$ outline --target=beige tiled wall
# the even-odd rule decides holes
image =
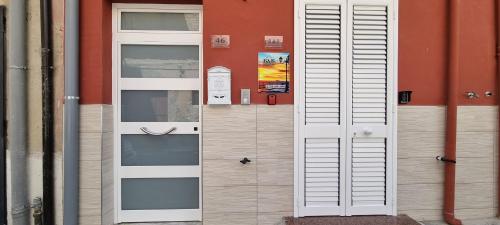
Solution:
[[[112,107],[108,105],[81,105],[80,151],[80,225],[109,225],[113,224],[113,152]]]
[[[102,192],[101,215],[102,225],[110,225],[114,224],[114,156],[114,144],[113,121],[113,107],[110,105],[104,105],[102,113],[103,120],[102,149],[101,155],[102,159],[102,173],[101,171],[102,179]]]
[[[463,106],[458,109],[457,154],[457,172],[456,183],[457,183],[456,214],[458,218],[469,219],[484,218],[496,216],[497,201],[497,150],[498,114],[497,107],[489,106]]]
[[[435,157],[442,154],[445,141],[445,107],[435,106],[409,106],[407,107],[399,107],[398,114],[398,183],[397,202],[398,213],[407,214],[418,220],[440,220],[443,195],[442,187],[443,183],[443,163],[437,161]]]
[[[203,199],[204,225],[230,225],[234,224],[263,225],[269,225],[280,224],[282,217],[293,215],[293,105],[270,106],[264,105],[253,105],[247,106],[235,105],[233,106],[204,106],[203,115]],[[252,162],[244,166],[239,161],[247,156]]]
[[[203,225],[241,224],[246,225],[271,225],[280,224],[282,216],[293,216],[293,105],[270,106],[264,105],[236,106],[203,106]],[[445,136],[445,107],[435,106],[412,106],[399,108],[398,145],[398,213],[407,214],[418,220],[440,220],[443,201],[443,173],[444,164],[435,160],[436,155],[443,155]],[[459,114],[457,153],[457,216],[462,219],[493,217],[496,210],[496,152],[497,146],[496,107],[460,107]],[[111,106],[95,105],[86,105],[82,107],[81,160],[81,224],[96,224],[111,225],[113,220],[113,155],[112,110]],[[253,162],[243,166],[239,161],[246,156]]]
[[[439,106],[412,106],[399,108],[398,145],[398,212],[407,214],[418,220],[442,220],[444,168],[444,164],[435,160],[436,156],[444,154],[445,138],[445,118],[446,108]],[[461,106],[458,112],[457,150],[456,205],[456,214],[458,218],[463,219],[485,218],[495,216],[496,208],[496,197],[497,149],[496,145],[497,133],[497,108],[488,106]]]

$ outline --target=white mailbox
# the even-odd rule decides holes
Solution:
[[[208,69],[208,105],[226,105],[231,104],[231,73],[230,69],[218,66]]]

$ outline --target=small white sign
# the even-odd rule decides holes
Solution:
[[[230,35],[212,35],[211,38],[211,42],[212,48],[229,48],[230,46]]]
[[[283,48],[283,36],[265,36],[265,48],[279,49]]]

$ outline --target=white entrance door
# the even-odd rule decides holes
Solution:
[[[113,58],[115,122],[115,156],[116,222],[187,221],[201,221],[201,133],[201,87],[202,67],[201,8],[193,6],[142,5],[116,4],[114,10]]]
[[[297,80],[300,92],[298,93],[299,105],[296,117],[298,137],[297,150],[298,163],[297,174],[298,185],[297,204],[298,216],[349,215],[385,215],[394,214],[394,167],[395,104],[394,96],[396,78],[394,70],[396,57],[394,56],[395,36],[394,2],[390,0],[301,0],[299,6],[299,16],[297,26],[299,33],[298,70],[300,74]]]

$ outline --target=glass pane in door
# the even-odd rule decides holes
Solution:
[[[177,209],[199,209],[199,178],[126,178],[121,180],[122,192],[121,190],[122,205],[122,210],[154,210]]]
[[[143,135],[122,135],[121,142],[121,150],[122,166],[168,166],[191,165],[199,165],[199,135],[195,134],[183,134],[159,136]]]
[[[121,92],[121,121],[124,122],[199,122],[199,91],[153,90],[128,90]]]
[[[199,31],[200,18],[198,13],[176,13],[168,12],[170,13],[158,12],[121,12],[121,30],[149,30],[172,31]]]
[[[199,46],[183,45],[122,45],[121,50],[121,77],[124,78],[198,78],[200,65],[199,60]]]

